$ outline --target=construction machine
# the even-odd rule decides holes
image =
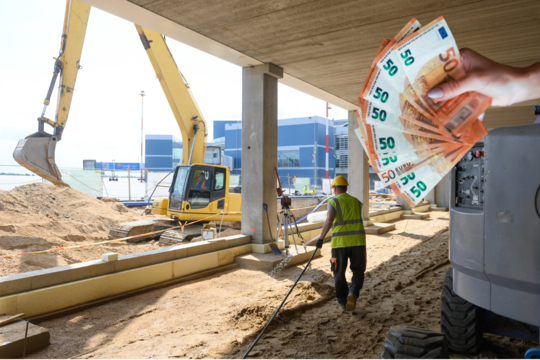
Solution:
[[[440,319],[441,333],[430,333],[426,330],[400,326],[391,328],[386,338],[380,358],[437,358],[434,352],[427,356],[425,352],[438,350],[442,358],[450,352],[474,357],[481,349],[484,334],[500,335],[540,343],[540,263],[537,258],[540,251],[540,163],[538,156],[540,149],[540,124],[525,125],[504,127],[491,130],[483,142],[477,143],[456,165],[449,175],[450,202],[449,257],[452,267],[447,270],[442,289]],[[527,351],[524,358],[540,358],[540,348],[534,347]],[[444,338],[444,344],[436,339]]]
[[[169,197],[154,199],[150,208],[153,214],[165,215],[170,219],[150,219],[139,222],[122,224],[116,229],[111,229],[111,236],[117,238],[141,234],[179,225],[183,222],[200,220],[209,221],[240,222],[241,194],[229,193],[229,184],[230,172],[226,166],[205,164],[207,129],[206,123],[187,82],[178,68],[163,36],[139,25],[135,25],[138,34],[164,92],[181,132],[183,143],[183,153],[181,162],[175,169]],[[77,0],[67,0],[65,18],[59,55],[55,60],[54,70],[41,115],[38,119],[38,131],[19,142],[13,154],[15,160],[21,165],[57,186],[68,186],[63,180],[55,161],[56,143],[61,140],[67,121],[77,74],[80,67],[80,60],[91,7]],[[44,116],[58,77],[60,80],[57,109],[55,121]],[[178,234],[171,233],[162,235],[186,240],[200,233],[200,228]],[[52,134],[45,132],[45,125],[52,126]],[[136,241],[145,240],[143,236]]]

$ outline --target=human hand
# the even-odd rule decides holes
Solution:
[[[319,239],[316,243],[316,248],[322,248],[323,246],[323,239]]]
[[[475,91],[492,98],[492,106],[506,106],[525,101],[540,98],[540,63],[536,63],[528,67],[522,68],[508,66],[493,61],[468,48],[460,49],[461,58],[466,75],[460,79],[447,82],[428,92],[429,97],[438,101],[445,101],[455,97],[463,93],[471,91]]]

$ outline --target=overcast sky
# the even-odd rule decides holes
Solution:
[[[140,162],[141,89],[148,95],[144,98],[144,134],[171,134],[180,138],[180,132],[133,24],[92,7],[81,59],[83,69],[79,71],[67,126],[56,150],[56,162],[61,167],[82,167],[82,159],[106,161]],[[37,131],[37,122],[52,75],[54,61],[59,49],[66,0],[38,0],[16,1],[0,0],[0,25],[2,29],[2,48],[0,55],[0,165],[16,164],[11,155],[19,139]],[[167,39],[167,43],[180,69],[188,81],[209,126],[209,139],[213,139],[212,120],[241,120],[241,68],[171,39]],[[317,115],[325,117],[325,102],[291,88],[279,84],[279,119]],[[330,119],[347,119],[347,111],[332,105]],[[46,116],[54,120],[56,101],[56,89]],[[46,125],[48,133],[52,129]]]

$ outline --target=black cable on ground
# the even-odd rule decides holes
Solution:
[[[318,249],[316,249],[313,253],[306,265],[297,279],[275,312],[253,343],[241,359],[245,359],[258,342],[262,336],[284,304],[288,297],[294,289],[297,284],[309,266],[316,253]],[[329,242],[331,240],[328,240],[323,243]]]

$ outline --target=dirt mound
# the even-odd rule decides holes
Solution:
[[[132,215],[123,204],[103,202],[73,188],[61,188],[51,185],[35,183],[17,187],[8,192],[0,193],[0,202],[4,204],[5,210],[0,218],[0,237],[5,232],[13,233],[13,231],[6,231],[8,225],[14,225],[17,234],[32,237],[44,237],[50,240],[56,238],[67,240],[106,239],[109,228],[121,222],[135,220],[139,218]]]
[[[17,187],[9,191],[0,191],[0,209],[2,209],[0,219],[0,255],[14,254],[24,252],[30,252],[89,243],[98,240],[107,240],[109,229],[121,223],[138,220],[154,216],[143,217],[141,209],[129,209],[119,202],[101,201],[73,188],[63,188],[40,183],[34,183]],[[73,257],[74,250],[68,250],[53,254],[32,255],[11,259],[0,259],[0,276],[20,272],[90,260],[98,259],[102,250],[118,247],[114,252],[127,253],[148,250],[154,246],[147,249],[136,247],[121,249],[124,244],[98,245],[96,249],[74,252],[78,255]],[[36,259],[53,257],[56,261],[40,261]],[[24,266],[32,262],[33,266]]]

